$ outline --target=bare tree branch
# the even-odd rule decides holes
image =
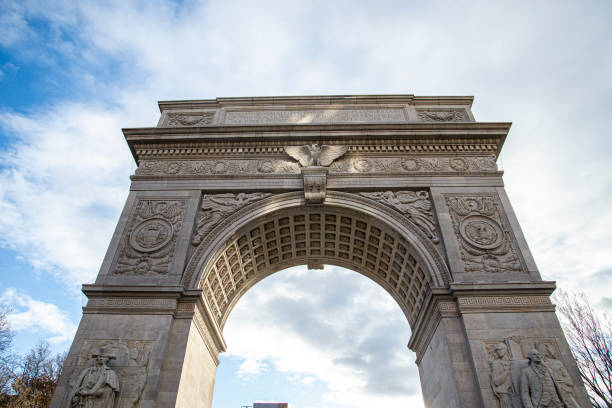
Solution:
[[[555,295],[555,302],[561,315],[561,321],[567,336],[571,350],[577,362],[578,368],[589,393],[593,406],[597,408],[612,408],[612,324],[610,318],[606,313],[596,314],[584,294],[576,295],[559,290]]]

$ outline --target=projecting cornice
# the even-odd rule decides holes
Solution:
[[[346,144],[357,149],[391,151],[452,153],[457,152],[488,152],[497,158],[512,123],[465,122],[459,123],[417,123],[348,124],[311,124],[223,126],[168,128],[139,128],[123,129],[123,133],[136,161],[140,160],[138,152],[145,145],[149,150],[157,145],[173,145],[167,148],[206,149],[219,152],[227,147],[229,152],[235,150],[236,142],[243,143],[245,151],[252,149],[261,149],[262,154],[268,148],[280,148],[285,144],[304,144],[310,142],[324,142],[330,144]]]

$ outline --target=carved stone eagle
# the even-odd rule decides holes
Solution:
[[[328,166],[336,159],[342,156],[348,151],[348,146],[336,146],[312,144],[313,145],[295,146],[285,146],[284,149],[287,154],[299,162],[302,167],[317,166]]]

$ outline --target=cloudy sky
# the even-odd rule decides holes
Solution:
[[[506,187],[542,274],[567,290],[587,292],[594,306],[612,311],[612,179],[610,123],[612,103],[612,2],[604,1],[314,1],[119,1],[115,2],[0,0],[0,302],[13,308],[11,318],[17,351],[24,352],[44,338],[59,352],[69,348],[84,302],[79,286],[94,279],[128,191],[135,166],[119,129],[155,125],[159,116],[156,101],[237,96],[397,93],[424,95],[475,95],[474,113],[478,121],[513,121],[499,164],[505,171]],[[374,283],[352,272],[333,267],[317,272],[298,268],[271,276],[241,299],[224,329],[229,350],[222,359],[217,378],[214,408],[237,407],[258,400],[286,399],[296,407],[410,407],[422,404],[414,357],[406,348],[410,330],[398,306]]]

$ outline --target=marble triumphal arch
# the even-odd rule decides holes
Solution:
[[[88,299],[51,407],[210,407],[219,355],[226,347],[221,331],[235,302],[260,279],[290,266],[306,264],[312,269],[334,263],[371,277],[398,302],[413,332],[407,346],[416,353],[426,407],[588,407],[588,399],[549,297],[556,285],[541,279],[506,195],[496,161],[511,124],[476,122],[471,111],[472,97],[419,97],[411,95],[371,96],[269,97],[160,102],[161,120],[155,128],[124,129],[124,135],[138,165],[132,180],[130,193],[95,283],[82,287]]]

